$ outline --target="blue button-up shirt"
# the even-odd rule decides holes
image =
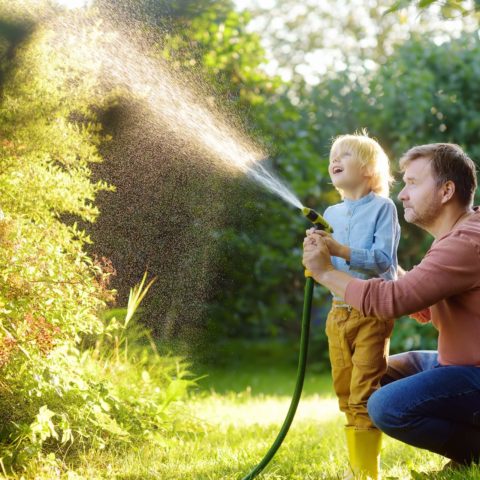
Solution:
[[[349,262],[342,258],[332,257],[333,266],[337,269],[346,272],[352,276],[362,279],[368,279],[374,277],[379,277],[389,280],[397,279],[397,251],[400,235],[400,226],[398,220],[397,212],[394,201],[371,192],[365,196],[357,200],[344,199],[343,202],[330,207],[326,210],[324,216],[333,228],[333,238],[340,243],[350,247],[351,257]]]

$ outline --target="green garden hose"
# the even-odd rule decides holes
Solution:
[[[271,460],[281,445],[287,434],[292,422],[298,406],[302,391],[305,377],[310,325],[311,309],[314,285],[314,280],[307,271],[304,293],[304,298],[301,329],[300,348],[299,358],[297,372],[296,383],[290,406],[286,417],[278,435],[270,448],[264,457],[252,470],[249,474],[245,476],[242,480],[252,480],[260,473]],[[329,232],[333,231],[330,225],[315,211],[304,207],[301,212],[315,225],[316,228],[325,230]]]
[[[265,467],[271,460],[282,443],[287,434],[294,417],[301,395],[304,381],[308,346],[310,322],[310,315],[314,284],[312,277],[307,277],[305,285],[303,313],[301,331],[300,350],[296,384],[290,406],[286,417],[279,433],[274,442],[264,457],[256,467],[247,475],[242,480],[250,480],[256,477]]]

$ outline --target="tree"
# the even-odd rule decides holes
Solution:
[[[90,16],[71,15],[46,2],[2,3],[0,7],[0,24],[5,35],[0,43],[8,54],[2,61],[2,95],[0,101],[0,185],[2,190],[0,225],[0,261],[2,276],[0,291],[0,370],[2,378],[0,392],[0,455],[3,473],[25,472],[33,465],[48,466],[45,475],[58,475],[65,457],[92,448],[103,448],[108,443],[123,443],[133,437],[144,438],[149,430],[163,428],[168,420],[165,412],[171,402],[183,396],[191,382],[182,378],[186,373],[184,365],[150,353],[131,340],[126,350],[119,310],[104,319],[105,310],[116,297],[108,284],[114,272],[108,260],[87,255],[86,246],[91,240],[79,223],[94,222],[99,212],[95,203],[98,193],[112,190],[105,181],[92,181],[91,165],[101,161],[99,146],[108,141],[96,114],[108,108],[110,90],[103,85],[95,55],[101,41],[112,40]],[[137,391],[128,383],[124,396],[122,382],[110,380],[118,367],[123,377],[131,375]],[[138,356],[134,363],[141,366],[137,373],[129,360],[134,351]],[[137,301],[142,287],[135,287]]]
[[[177,124],[175,134],[171,134],[173,125],[160,122],[150,108],[136,93],[123,89],[118,95],[115,105],[102,113],[102,123],[112,137],[112,141],[102,149],[107,161],[95,168],[96,177],[106,179],[117,188],[117,193],[100,196],[98,204],[102,213],[94,227],[89,227],[94,243],[91,251],[111,258],[118,272],[115,285],[119,291],[121,300],[125,299],[133,278],[137,278],[146,268],[159,279],[152,289],[151,300],[146,306],[143,317],[160,337],[191,336],[200,328],[204,337],[206,311],[214,296],[238,262],[248,265],[244,257],[222,265],[223,250],[232,251],[224,239],[229,227],[236,228],[242,221],[251,222],[253,200],[246,209],[242,195],[259,195],[258,190],[236,174],[232,176],[200,145],[192,140],[191,132]],[[264,57],[256,35],[247,33],[248,13],[224,12],[222,4],[187,21],[183,15],[179,25],[158,37],[149,33],[145,58],[158,59],[159,70],[150,74],[162,76],[164,64],[173,85],[190,90],[195,85],[206,115],[220,115],[218,120],[230,125],[236,141],[246,132],[261,141],[258,128],[252,121],[256,113],[262,110],[265,99],[278,85],[278,79],[271,78],[257,68]],[[129,52],[116,51],[116,55],[131,70],[125,59]],[[239,120],[238,110],[244,113],[243,120]],[[223,320],[216,316],[217,325]]]
[[[440,14],[445,19],[453,19],[459,16],[465,16],[472,15],[478,18],[478,14],[480,9],[480,2],[477,0],[441,0],[443,1],[435,0],[417,0],[416,2],[412,0],[396,0],[393,4],[387,11],[386,13],[396,12],[409,6],[416,3],[418,8],[422,11],[426,11],[430,6],[435,5],[440,7]]]
[[[470,2],[447,2],[441,9],[435,4],[428,6],[431,2],[421,2],[419,7],[412,1],[398,2],[403,8],[388,8],[389,3],[381,0],[365,0],[316,2],[312,0],[300,4],[292,0],[276,0],[273,6],[263,7],[261,2],[252,2],[251,12],[253,17],[252,30],[260,32],[271,63],[270,71],[281,73],[284,78],[293,79],[297,84],[305,77],[310,84],[320,83],[324,76],[335,76],[336,72],[346,70],[351,74],[364,77],[377,68],[392,54],[396,47],[406,41],[412,33],[425,33],[441,41],[446,38],[455,38],[464,29],[472,31],[478,28],[478,22],[473,16],[464,18],[460,25],[443,21],[442,12],[451,4],[466,4]]]

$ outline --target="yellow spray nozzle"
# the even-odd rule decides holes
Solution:
[[[306,207],[302,207],[302,212],[304,216],[314,224],[317,229],[325,231],[329,233],[333,233],[333,229],[331,226],[319,213],[312,209]],[[312,277],[312,273],[305,269],[305,277]]]
[[[302,211],[303,215],[315,225],[319,229],[324,230],[332,234],[333,230],[331,226],[319,213],[312,209],[303,206]]]

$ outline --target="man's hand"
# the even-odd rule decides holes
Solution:
[[[350,260],[350,249],[349,247],[338,242],[331,236],[331,234],[321,230],[316,230],[312,228],[306,232],[315,232],[322,237],[329,251],[331,256],[335,256],[338,257],[343,258],[348,261]]]
[[[334,270],[330,257],[330,252],[323,237],[320,235],[318,230],[311,229],[307,231],[307,236],[304,240],[303,264],[307,270],[309,270],[317,281],[319,277],[321,277],[323,273]]]
[[[343,272],[335,270],[331,262],[330,253],[324,238],[318,230],[312,229],[307,231],[307,236],[304,240],[304,246],[303,263],[307,270],[309,270],[316,281],[324,286],[341,298],[345,298],[345,293],[348,283],[354,278]]]

